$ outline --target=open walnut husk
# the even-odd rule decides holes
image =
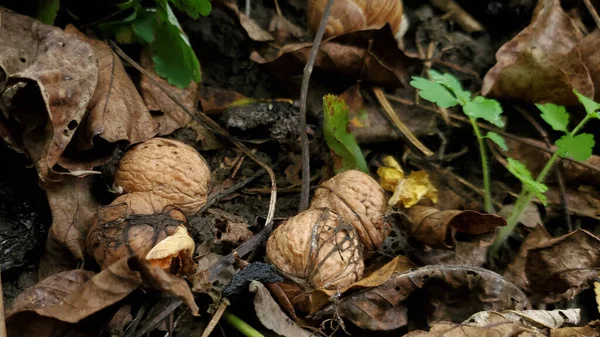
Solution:
[[[190,275],[195,271],[195,264],[192,259],[195,243],[186,230],[187,219],[181,210],[169,204],[168,200],[150,193],[137,192],[121,196],[107,206],[100,207],[93,218],[91,227],[87,237],[87,249],[103,270],[121,258],[128,256],[137,256],[148,260],[154,266],[158,266],[165,270],[174,274]]]
[[[289,218],[274,231],[267,242],[267,258],[284,274],[296,282],[309,288],[322,289],[338,289],[346,286],[360,279],[363,275],[364,267],[362,256],[362,248],[355,229],[337,214],[326,208],[311,208],[293,217]]]
[[[325,207],[340,215],[343,219],[354,227],[364,247],[367,252],[374,251],[379,248],[391,230],[390,224],[385,220],[384,216],[387,210],[387,198],[381,186],[370,176],[358,170],[349,170],[338,174],[318,186],[310,206],[311,208],[320,207]]]

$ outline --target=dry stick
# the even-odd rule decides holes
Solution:
[[[515,135],[506,132],[500,129],[478,122],[479,127],[486,130],[495,132],[504,137],[526,145],[547,153],[553,154],[555,151]],[[410,106],[415,106],[427,111],[428,111],[438,114],[440,112],[433,108],[418,104],[413,101],[389,95],[385,95],[389,100]],[[600,174],[600,167],[596,167],[586,162],[576,160],[569,157],[564,158],[564,159],[585,167]],[[465,123],[470,124],[469,118],[450,113],[449,114],[449,118]]]
[[[431,4],[435,7],[446,12],[451,18],[454,21],[462,28],[469,33],[478,32],[484,29],[482,25],[467,12],[462,8],[453,0],[430,0]]]
[[[308,208],[310,188],[310,158],[308,136],[306,129],[307,125],[306,116],[306,112],[307,96],[310,78],[325,30],[326,24],[329,18],[332,5],[335,0],[328,0],[327,4],[320,22],[320,25],[315,37],[308,60],[304,69],[301,89],[300,106],[300,128],[301,142],[302,164],[302,178],[299,208],[299,213]]]
[[[149,321],[145,327],[141,328],[139,332],[136,333],[135,337],[142,337],[147,334],[154,330],[161,322],[175,311],[182,303],[182,301],[178,299],[175,299],[161,312]]]
[[[584,2],[589,12],[593,18],[599,29],[600,27],[600,18],[598,14],[590,0],[584,0]]]
[[[217,324],[221,318],[226,309],[229,304],[229,302],[227,299],[223,299],[217,310],[211,319],[211,320],[205,329],[201,337],[208,337],[217,325]]]
[[[558,184],[559,185],[560,199],[564,217],[569,231],[572,231],[572,224],[566,196],[566,191],[563,172],[562,167],[562,161],[560,158],[557,162],[556,173]],[[548,136],[546,132],[542,127],[528,112],[523,109],[519,107],[515,106],[515,109],[526,119],[534,126],[546,144],[547,149],[551,149],[551,143]]]
[[[7,337],[6,325],[5,324],[4,303],[2,286],[1,273],[0,274],[0,337]]]
[[[217,123],[211,119],[203,112],[196,109],[194,113],[182,103],[164,86],[153,78],[153,75],[143,68],[136,62],[123,52],[122,49],[111,40],[109,42],[119,56],[131,64],[135,68],[143,74],[146,75],[151,82],[158,87],[174,102],[196,121],[200,123],[214,132],[224,137],[232,143],[245,154],[260,166],[267,171],[271,180],[271,194],[268,213],[266,219],[266,226],[271,226],[271,222],[273,218],[275,209],[277,189],[275,175],[272,169],[268,165],[264,163],[249,149],[244,145],[230,136],[228,132]]]
[[[399,119],[394,110],[381,89],[379,88],[374,88],[373,91],[383,109],[399,130],[403,134],[407,140],[427,157],[431,157],[434,153],[418,140],[418,139],[403,122]]]

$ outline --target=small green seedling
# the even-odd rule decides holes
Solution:
[[[597,103],[574,90],[576,96],[585,109],[586,115],[578,125],[569,132],[568,127],[570,116],[565,107],[552,104],[535,104],[541,112],[541,116],[554,130],[564,132],[563,136],[555,142],[557,150],[546,164],[535,180],[523,164],[512,158],[508,158],[508,170],[522,182],[522,192],[516,201],[512,212],[507,219],[507,226],[501,228],[494,242],[489,250],[490,257],[496,258],[499,251],[516,226],[520,216],[534,195],[545,205],[546,201],[545,193],[548,188],[543,182],[552,167],[559,157],[569,157],[581,161],[587,160],[592,154],[592,150],[595,144],[593,135],[585,133],[577,134],[590,119],[600,119],[600,104]]]
[[[484,144],[484,139],[487,138],[494,142],[501,148],[506,151],[507,147],[504,139],[496,133],[490,132],[483,136],[477,122],[478,119],[482,119],[500,128],[504,126],[504,122],[500,117],[503,111],[501,106],[498,101],[480,96],[472,98],[470,92],[463,90],[460,83],[456,78],[449,74],[441,74],[431,69],[428,73],[430,80],[420,77],[414,77],[410,84],[419,90],[419,96],[424,99],[434,103],[443,108],[453,107],[457,105],[461,106],[464,114],[468,116],[477,139],[480,153],[483,176],[484,192],[484,204],[486,212],[493,213],[493,208],[491,194],[489,171],[486,150]]]

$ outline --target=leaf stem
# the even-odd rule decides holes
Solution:
[[[507,220],[507,226],[500,228],[497,236],[493,243],[490,247],[489,252],[490,256],[495,258],[506,240],[508,238],[515,228],[521,215],[535,194],[533,190],[529,189],[525,186],[523,186],[522,191],[516,202],[512,211]],[[560,156],[557,150],[551,157],[542,170],[536,179],[536,183],[543,183],[547,175]],[[591,117],[591,115],[587,115],[568,135],[575,136],[578,131],[579,132]]]
[[[251,326],[241,319],[233,314],[227,311],[225,311],[222,317],[229,324],[245,336],[248,337],[263,337],[265,336],[256,330]]]
[[[489,171],[486,151],[485,150],[485,146],[481,132],[476,122],[475,118],[470,117],[469,119],[474,130],[478,143],[480,153],[482,169],[483,174],[484,194],[484,205],[486,213],[493,214],[494,210],[491,197],[491,193]]]

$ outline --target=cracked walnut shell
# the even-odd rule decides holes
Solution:
[[[211,172],[204,158],[192,147],[179,141],[157,137],[135,146],[126,153],[120,161],[114,177],[114,185],[123,188],[124,193],[135,192],[150,192],[167,200],[173,205],[179,207],[187,216],[195,213],[205,204],[209,190]]]
[[[351,284],[361,278],[364,270],[364,265],[362,257],[362,248],[354,228],[342,220],[339,216],[328,209],[322,208],[311,208],[293,217],[289,218],[274,231],[267,241],[267,257],[278,269],[289,276],[299,279],[317,289],[338,289]]]
[[[387,199],[385,193],[378,183],[367,174],[357,170],[349,170],[338,174],[318,186],[312,201],[310,207],[326,207],[337,213],[346,221],[353,225],[366,251],[374,251],[381,245],[389,233],[390,225],[384,218],[387,207]]]

